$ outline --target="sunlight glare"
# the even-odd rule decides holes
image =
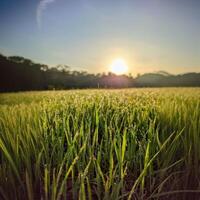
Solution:
[[[111,72],[116,73],[114,74],[120,75],[126,73],[128,71],[128,67],[126,63],[123,59],[119,58],[115,60],[114,60],[112,64],[111,65]]]

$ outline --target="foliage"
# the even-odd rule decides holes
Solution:
[[[199,146],[200,136],[200,89],[166,89],[137,89],[115,90],[83,90],[17,93],[0,94],[0,199],[81,199],[173,199],[198,199],[200,194],[199,168],[200,158],[200,150]]]

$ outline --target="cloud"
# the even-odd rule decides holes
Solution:
[[[57,0],[41,0],[38,5],[37,7],[37,11],[36,15],[38,27],[41,28],[42,24],[42,15],[46,8],[47,8],[48,4],[50,4],[56,1]]]

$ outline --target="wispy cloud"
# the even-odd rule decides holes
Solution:
[[[37,13],[36,14],[38,27],[41,28],[42,24],[42,15],[46,8],[47,8],[48,4],[50,4],[56,1],[57,0],[41,0],[38,5],[37,8]]]

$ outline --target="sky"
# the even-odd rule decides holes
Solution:
[[[58,64],[65,64],[71,67],[72,70],[85,70],[91,73],[107,72],[114,59],[123,58],[126,62],[129,68],[128,72],[133,74],[160,71],[165,71],[175,74],[195,71],[200,73],[200,0],[0,0],[0,53],[8,56],[13,55],[21,56],[32,59],[33,61],[54,66]]]

